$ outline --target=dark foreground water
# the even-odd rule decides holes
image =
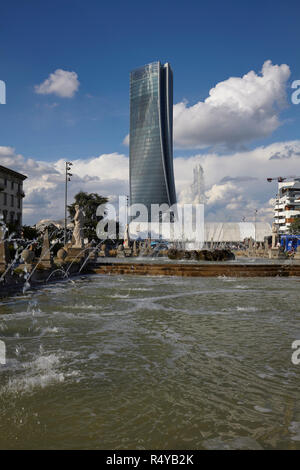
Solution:
[[[292,341],[300,338],[299,279],[270,278],[256,279],[93,276],[48,286],[39,291],[3,301],[0,305],[0,339],[7,344],[7,365],[0,365],[0,448],[137,449],[260,449],[300,449],[300,413],[299,390],[300,365],[292,365]]]

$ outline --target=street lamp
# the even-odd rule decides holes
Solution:
[[[73,163],[71,162],[66,161],[65,164],[65,211],[64,230],[64,245],[66,245],[67,233],[67,190],[68,182],[71,181],[72,174],[69,172]]]
[[[256,216],[258,211],[259,210],[255,209],[254,215],[254,219],[255,223],[254,221],[255,227],[254,226],[255,231],[255,235],[254,233],[255,237],[255,250],[256,248]]]

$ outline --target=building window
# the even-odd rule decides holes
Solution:
[[[4,186],[7,187],[7,179],[5,177],[4,182]]]
[[[7,193],[3,193],[3,204],[6,205],[7,205]]]
[[[14,197],[15,196],[11,195],[11,207],[15,206],[14,205]]]
[[[15,216],[14,212],[11,212],[10,215],[10,222],[13,223],[14,221],[14,214]]]
[[[11,188],[13,191],[14,187],[14,181],[11,181]]]
[[[21,207],[21,198],[19,195],[18,200],[18,209],[22,208]]]
[[[7,221],[7,210],[3,210],[3,215],[5,224]]]

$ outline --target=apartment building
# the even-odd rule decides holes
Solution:
[[[3,215],[5,223],[13,223],[19,226],[23,225],[22,224],[22,213],[23,199],[25,195],[23,189],[23,181],[28,177],[8,168],[4,167],[0,165],[0,211]]]
[[[295,219],[300,217],[300,178],[296,178],[291,181],[279,181],[278,186],[278,194],[276,200],[274,211],[274,220],[275,224],[279,227],[279,232],[283,234],[289,232],[289,228],[291,224]]]

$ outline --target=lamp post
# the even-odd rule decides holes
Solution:
[[[254,239],[255,243],[255,251],[256,249],[256,216],[258,211],[259,210],[255,209],[254,216],[254,225],[255,225],[254,229],[254,233],[255,241]]]
[[[72,174],[70,173],[69,172],[73,163],[71,162],[66,161],[65,164],[65,209],[64,228],[64,245],[66,245],[67,235],[67,192],[68,182],[71,181]]]

